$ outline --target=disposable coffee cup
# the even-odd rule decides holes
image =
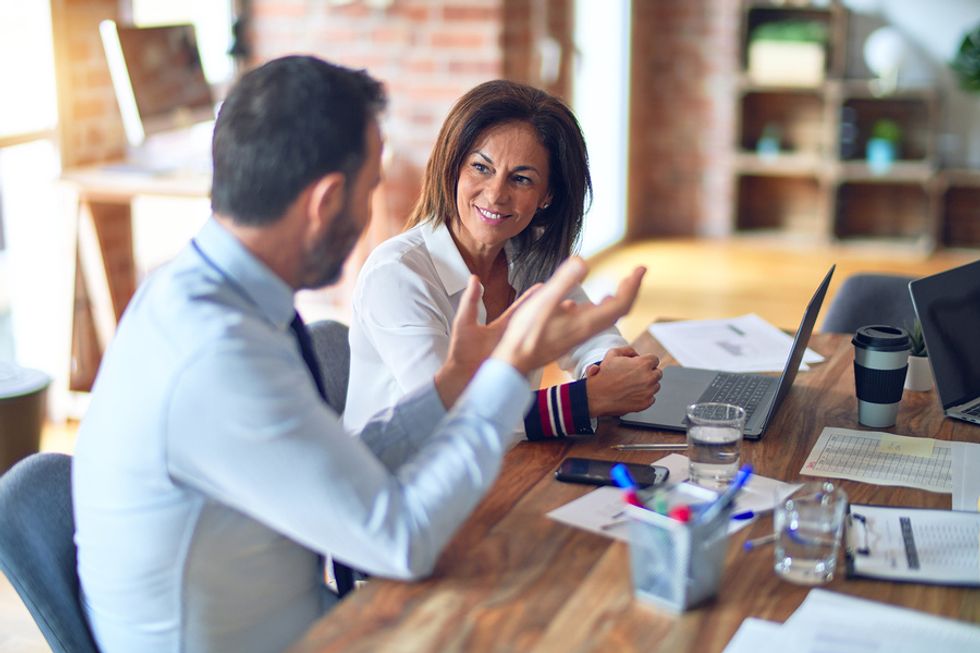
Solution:
[[[889,427],[895,424],[906,376],[911,342],[908,334],[904,329],[887,325],[870,325],[859,328],[852,340],[855,350],[854,366],[856,391],[858,402],[858,421],[863,425],[871,427]]]

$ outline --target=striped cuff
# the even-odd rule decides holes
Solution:
[[[538,440],[564,437],[569,434],[590,434],[594,432],[589,414],[585,378],[577,381],[536,391],[533,403],[524,420],[526,434],[529,440]]]

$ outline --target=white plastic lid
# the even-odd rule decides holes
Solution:
[[[23,368],[12,363],[0,361],[0,398],[11,398],[37,392],[46,388],[51,383],[51,378],[43,372],[35,369]]]

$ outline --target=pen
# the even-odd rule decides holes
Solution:
[[[752,465],[744,465],[737,473],[734,479],[727,489],[700,514],[699,521],[704,522],[709,522],[719,513],[733,502],[738,491],[745,485],[752,473]]]
[[[760,546],[772,543],[776,540],[776,534],[770,534],[768,535],[746,541],[743,546],[746,551],[747,551]]]
[[[653,451],[664,450],[683,450],[687,449],[687,442],[682,443],[656,443],[634,444],[620,444],[612,445],[610,448],[623,451],[640,451],[649,450]]]
[[[611,468],[611,475],[617,486],[624,490],[624,498],[628,504],[643,508],[646,507],[639,499],[636,493],[637,486],[625,465],[618,463]]]
[[[773,510],[771,508],[757,511],[747,510],[732,514],[731,519],[741,521],[747,520],[767,514]]]
[[[728,323],[727,326],[730,330],[741,336],[745,336],[745,332],[740,329],[732,324]]]

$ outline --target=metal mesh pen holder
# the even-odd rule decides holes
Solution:
[[[627,505],[626,511],[630,519],[629,531],[631,575],[635,595],[640,600],[676,613],[681,612],[713,596],[719,587],[728,543],[727,528],[732,511],[731,507],[722,511],[709,522],[694,521],[683,523],[653,511]],[[677,486],[672,493],[675,504],[681,498],[690,503],[710,501],[717,496],[714,492],[693,486]]]

